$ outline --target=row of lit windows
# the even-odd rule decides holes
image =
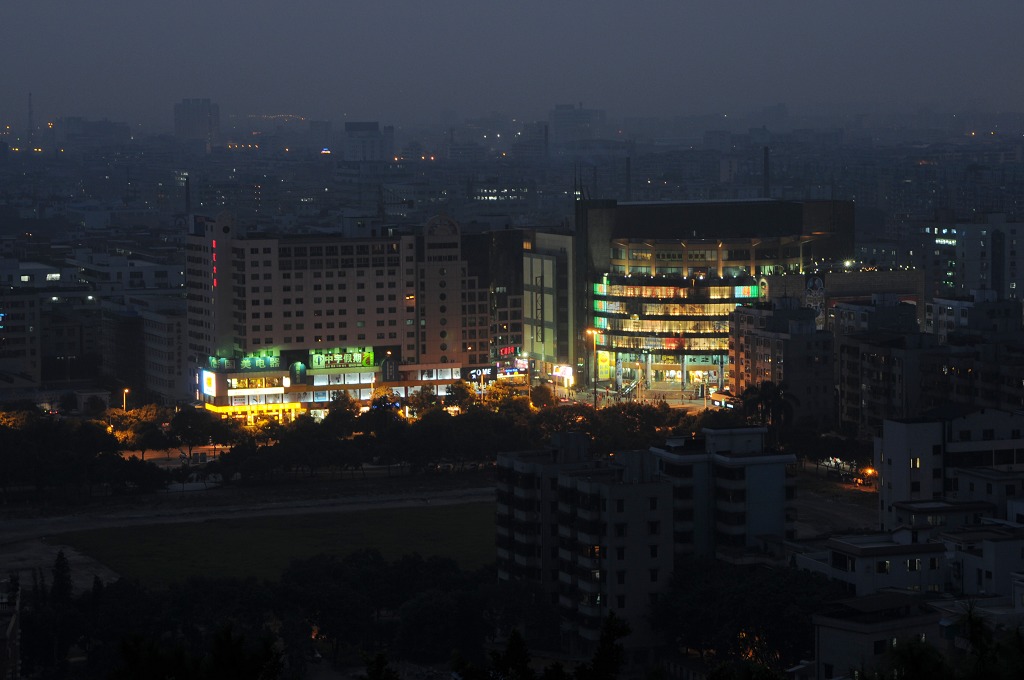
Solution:
[[[681,286],[663,285],[659,286],[614,284],[596,283],[593,290],[595,297],[652,298],[660,299],[683,298],[712,299],[718,300],[733,299],[740,301],[759,297],[759,288],[755,285],[719,285]]]
[[[723,337],[688,335],[665,337],[660,337],[649,335],[619,335],[613,331],[602,336],[599,348],[609,350],[627,350],[681,352],[705,352],[728,353],[728,338]]]

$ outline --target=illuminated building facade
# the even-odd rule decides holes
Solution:
[[[487,294],[466,271],[458,225],[448,218],[434,218],[420,231],[349,239],[335,234],[272,235],[240,229],[226,213],[215,220],[195,217],[187,243],[188,351],[192,362],[196,394],[212,410],[250,421],[264,416],[287,421],[311,410],[315,416],[343,391],[356,400],[367,401],[376,385],[387,384],[402,397],[427,385],[442,393],[446,385],[462,378],[463,368],[487,364],[488,348],[461,343],[471,333],[486,338],[488,317],[475,313],[480,298],[486,306]]]
[[[634,380],[641,376],[647,383],[676,383],[682,386],[694,384],[721,387],[726,379],[730,314],[741,304],[758,299],[758,288],[752,277],[737,277],[726,279],[705,279],[634,277],[620,275],[603,277],[593,288],[594,326],[597,330],[597,381],[613,380],[620,388],[624,379]]]
[[[576,220],[577,272],[589,280],[576,302],[582,322],[578,334],[580,360],[592,351],[590,362],[581,362],[581,373],[618,388],[641,377],[650,387],[677,388],[691,398],[732,383],[729,363],[729,320],[737,306],[757,301],[761,294],[758,282],[764,275],[801,273],[821,263],[839,260],[853,250],[853,204],[835,201],[778,201],[768,200],[670,203],[598,201],[578,201]],[[588,325],[598,332],[589,338],[582,332]]]

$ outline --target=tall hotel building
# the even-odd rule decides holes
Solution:
[[[577,271],[590,282],[580,281],[577,314],[594,332],[579,335],[582,375],[595,376],[599,382],[620,385],[641,376],[650,386],[685,390],[702,386],[719,388],[731,384],[729,360],[729,317],[738,305],[755,301],[760,295],[760,276],[771,274],[802,274],[818,264],[839,261],[853,252],[853,206],[852,202],[748,200],[715,202],[623,203],[587,200],[577,203],[576,230]]]
[[[356,400],[368,400],[374,387],[385,383],[403,396],[427,386],[442,394],[447,384],[462,378],[463,370],[488,363],[488,291],[467,274],[458,225],[446,217],[434,218],[422,230],[355,238],[334,234],[271,234],[244,229],[227,213],[212,219],[194,216],[187,242],[187,349],[196,395],[210,410],[250,422],[265,417],[286,421],[308,412],[318,416],[343,390]]]

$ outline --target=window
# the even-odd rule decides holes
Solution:
[[[649,500],[649,504],[650,510],[657,510],[658,505],[658,501],[657,497],[650,497]]]
[[[618,547],[616,550],[616,556],[618,560],[624,560],[625,558],[625,548],[623,547]]]
[[[655,584],[658,580],[659,573],[658,569],[649,569],[650,581]]]
[[[882,574],[886,574],[890,573],[891,564],[889,560],[881,560],[876,563],[876,573]]]
[[[659,546],[655,544],[656,545],[650,545],[649,548],[650,557],[654,558],[658,557],[659,550]]]
[[[616,512],[620,512],[618,513],[624,512],[624,499],[617,499],[616,502]]]
[[[918,558],[915,559],[909,559],[906,561],[907,571],[912,572],[921,571],[921,560]]]

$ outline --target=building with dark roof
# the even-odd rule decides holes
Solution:
[[[852,202],[748,200],[708,202],[627,202],[583,200],[576,205],[576,233],[577,319],[592,320],[593,359],[587,375],[621,388],[624,376],[667,390],[692,391],[731,384],[728,360],[729,316],[736,307],[760,298],[759,276],[787,273],[797,274],[850,255],[853,248],[853,206]],[[581,331],[579,356],[584,356],[590,341]]]

